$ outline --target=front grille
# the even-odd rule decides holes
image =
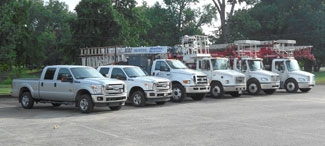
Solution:
[[[246,82],[245,81],[245,77],[236,77],[236,83],[238,84]]]
[[[162,91],[170,89],[170,83],[168,82],[159,82],[156,84],[156,88],[158,91]]]
[[[207,76],[194,76],[194,80],[196,84],[201,85],[208,84],[208,81]]]
[[[107,95],[114,94],[114,95],[123,93],[125,89],[123,88],[125,88],[124,84],[109,84],[107,85],[106,86],[106,93]]]
[[[279,76],[271,76],[271,81],[275,82],[276,81],[280,81],[280,80]]]

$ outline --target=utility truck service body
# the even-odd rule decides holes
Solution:
[[[135,106],[144,106],[146,102],[154,102],[160,105],[164,104],[165,102],[170,100],[171,95],[172,91],[172,85],[169,79],[152,76],[147,75],[141,68],[137,66],[125,65],[109,65],[107,66],[99,66],[97,69],[101,74],[108,78],[117,79],[121,80],[125,82],[127,86],[128,99],[127,101],[131,102]]]
[[[108,79],[104,78],[98,71],[91,67],[70,65],[56,65],[52,66],[48,66],[43,69],[40,79],[14,79],[12,83],[12,97],[18,97],[20,103],[23,108],[28,109],[33,108],[34,102],[47,103],[52,103],[53,106],[59,106],[62,104],[75,104],[81,112],[88,113],[92,111],[94,106],[107,105],[112,110],[119,110],[126,100],[126,87],[123,81]]]
[[[205,96],[210,90],[209,82],[206,74],[202,73],[202,72],[191,69],[188,68],[185,64],[178,60],[172,59],[157,59],[153,61],[153,62],[151,70],[152,75],[169,79],[172,83],[172,94],[171,101],[178,102],[182,102],[186,96],[186,95],[192,97],[193,100],[200,100],[204,98]]]

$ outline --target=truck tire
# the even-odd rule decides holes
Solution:
[[[196,94],[192,94],[191,97],[192,99],[198,101],[203,99],[206,95],[206,93],[194,93]]]
[[[292,79],[288,79],[285,83],[284,86],[286,91],[290,93],[296,93],[298,89],[298,82],[297,84],[296,80]]]
[[[259,94],[259,93],[261,89],[261,87],[259,81],[255,79],[252,79],[248,81],[247,84],[247,92],[252,95],[256,95]]]
[[[222,98],[224,96],[224,92],[222,84],[219,82],[213,82],[211,85],[210,93],[213,98]]]
[[[312,88],[300,88],[301,92],[309,92],[311,89]]]
[[[172,85],[172,92],[171,101],[176,102],[182,102],[185,98],[185,90],[183,86],[177,83],[176,83]]]
[[[160,101],[155,103],[158,105],[163,105],[167,102],[165,101]]]
[[[138,91],[133,92],[131,96],[131,102],[134,106],[138,107],[142,107],[144,106],[146,101],[145,100],[145,96],[143,92],[139,90],[136,90]]]
[[[237,91],[233,92],[232,92],[229,94],[233,97],[240,97],[242,95]]]
[[[275,93],[276,89],[267,89],[263,90],[265,94],[269,94],[270,95],[274,93]]]
[[[120,110],[122,106],[110,106],[109,108],[113,111],[115,111]]]
[[[30,109],[32,108],[34,104],[34,100],[31,95],[30,92],[25,92],[21,94],[20,100],[21,106],[25,109]]]
[[[93,111],[94,105],[91,98],[89,94],[85,94],[81,95],[78,101],[78,107],[80,111],[80,112],[85,113],[89,113]]]

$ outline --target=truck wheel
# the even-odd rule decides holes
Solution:
[[[113,106],[109,107],[112,111],[116,111],[121,109],[122,106]]]
[[[296,93],[298,89],[298,83],[293,79],[288,79],[285,83],[285,85],[284,85],[287,92],[292,93]]]
[[[57,107],[58,107],[62,104],[58,103],[52,103],[52,106]]]
[[[185,96],[185,90],[183,86],[177,83],[175,84],[173,84],[172,87],[172,92],[171,101],[176,102],[182,102],[184,100]]]
[[[300,88],[301,92],[309,92],[311,89],[312,88]]]
[[[137,107],[141,107],[145,105],[145,96],[143,92],[138,90],[139,91],[135,91],[131,96],[131,101],[133,105]]]
[[[233,97],[240,97],[242,95],[238,93],[240,92],[236,91],[235,92],[231,92],[230,95]]]
[[[222,98],[224,95],[223,87],[221,83],[217,82],[213,82],[211,85],[210,93],[213,98]]]
[[[260,90],[261,90],[260,83],[255,79],[251,80],[249,80],[247,84],[247,89],[248,93],[252,95],[256,95],[259,94]]]
[[[160,101],[155,103],[158,105],[163,105],[167,102],[165,101]]]
[[[25,109],[30,109],[32,108],[34,104],[34,100],[31,95],[30,92],[26,92],[22,93],[22,94],[20,98],[20,100],[21,106]]]
[[[265,94],[270,94],[268,95],[275,93],[276,89],[266,89],[264,90],[263,90]]]
[[[82,94],[78,101],[78,106],[79,110],[83,113],[88,113],[92,112],[92,111],[94,107],[94,105],[91,99],[90,95],[86,94],[83,95]]]
[[[202,100],[206,95],[206,93],[197,93],[192,95],[191,94],[191,98],[194,100],[199,101],[197,100]]]

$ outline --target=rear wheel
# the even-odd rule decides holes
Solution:
[[[184,100],[185,96],[185,90],[183,86],[177,83],[175,84],[173,84],[172,87],[172,92],[171,101],[176,102],[182,102]]]
[[[236,92],[232,92],[229,94],[233,97],[240,97],[241,95],[237,90]]]
[[[192,95],[191,94],[191,98],[194,100],[199,101],[197,100],[202,100],[206,95],[206,93],[197,93]]]
[[[311,89],[312,88],[300,88],[301,92],[309,92]]]
[[[259,93],[261,89],[260,83],[255,79],[251,79],[253,80],[249,80],[247,84],[247,92],[252,95],[256,95],[259,94]]]
[[[137,107],[141,107],[145,105],[145,96],[143,92],[139,90],[134,92],[133,93],[131,96],[131,101],[133,105]]]
[[[223,87],[221,83],[217,82],[213,82],[211,85],[210,93],[213,98],[222,98],[224,95]]]
[[[94,105],[91,99],[90,95],[86,94],[82,95],[81,95],[78,101],[78,106],[79,110],[83,113],[89,113],[93,111]]]
[[[267,89],[263,90],[265,92],[265,94],[270,94],[268,95],[275,93],[276,89]]]
[[[292,79],[288,79],[285,83],[285,85],[284,85],[287,92],[292,93],[296,93],[298,89],[298,82],[297,84],[296,80]]]
[[[20,100],[21,106],[25,109],[30,109],[32,108],[34,104],[34,100],[31,95],[30,92],[26,92],[22,93],[22,94],[20,98]]]

